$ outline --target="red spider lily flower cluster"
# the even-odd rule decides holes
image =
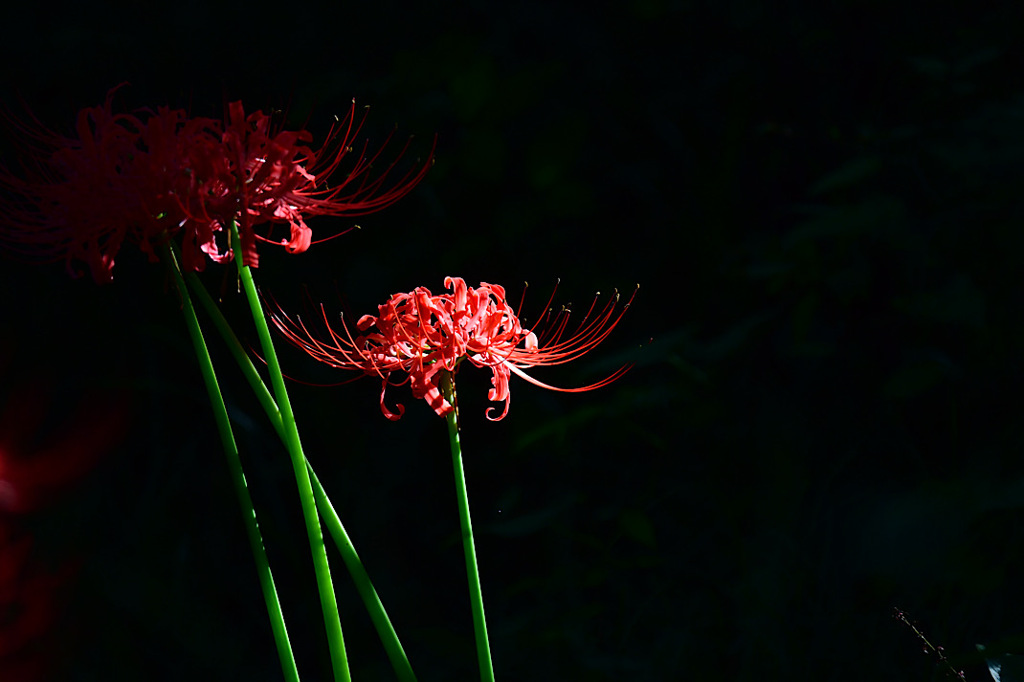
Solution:
[[[333,367],[360,371],[383,379],[380,403],[383,414],[390,420],[398,420],[405,412],[401,403],[394,412],[385,405],[384,395],[388,386],[409,383],[414,398],[422,398],[442,417],[454,409],[441,393],[442,372],[455,372],[462,359],[492,371],[492,385],[487,399],[505,404],[500,416],[492,417],[493,407],[487,409],[486,417],[494,422],[507,415],[510,403],[509,380],[512,373],[537,386],[557,391],[580,392],[595,389],[613,382],[630,368],[628,364],[604,379],[584,387],[565,389],[545,384],[528,375],[523,369],[567,363],[589,352],[610,334],[634,298],[617,310],[618,293],[596,315],[597,297],[573,334],[567,334],[569,310],[564,308],[553,316],[549,307],[537,325],[548,327],[541,335],[522,326],[518,313],[508,305],[503,286],[482,283],[476,288],[468,287],[462,278],[445,277],[444,285],[451,292],[435,296],[425,287],[393,295],[389,301],[378,307],[378,314],[361,316],[356,325],[359,334],[354,337],[343,321],[343,335],[332,329],[322,305],[321,310],[330,338],[321,341],[298,319],[294,321],[280,309],[271,318],[288,341],[316,359]],[[405,375],[395,381],[391,375]]]
[[[155,244],[174,235],[181,238],[185,268],[202,271],[206,257],[221,263],[233,257],[224,233],[232,221],[238,225],[245,265],[258,266],[257,241],[281,244],[291,253],[304,252],[313,241],[306,219],[317,215],[356,216],[379,210],[407,194],[422,178],[433,159],[391,184],[386,181],[398,158],[372,180],[369,172],[391,139],[369,156],[366,143],[356,152],[351,142],[360,134],[366,116],[357,117],[354,103],[345,118],[336,122],[320,149],[312,149],[310,132],[278,129],[262,111],[246,114],[240,101],[229,104],[226,121],[188,116],[184,111],[165,108],[131,114],[114,114],[112,90],[103,105],[85,109],[78,114],[75,138],[53,132],[33,118],[28,124],[10,120],[26,152],[25,174],[18,175],[0,167],[0,243],[17,252],[48,261],[65,260],[75,275],[74,262],[84,262],[98,282],[110,282],[115,257],[124,241],[136,244],[153,258]],[[257,231],[257,225],[288,224],[290,237],[274,239]],[[350,156],[358,157],[333,188],[326,183]]]

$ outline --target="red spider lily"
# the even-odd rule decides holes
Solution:
[[[523,369],[567,363],[589,352],[608,336],[630,305],[636,292],[617,313],[618,293],[595,315],[597,297],[573,334],[566,334],[570,311],[564,308],[550,321],[548,331],[540,336],[522,326],[518,314],[506,302],[504,287],[483,283],[476,289],[467,286],[461,278],[446,277],[443,284],[452,292],[435,296],[425,287],[393,295],[388,302],[378,307],[378,316],[366,315],[358,319],[355,339],[343,320],[343,335],[332,329],[322,305],[321,310],[330,338],[321,342],[298,318],[295,322],[280,309],[271,318],[287,340],[320,361],[333,367],[357,370],[382,378],[381,410],[389,420],[398,420],[404,413],[404,406],[398,403],[396,413],[386,407],[384,396],[388,385],[400,385],[409,382],[414,398],[423,398],[442,417],[454,409],[440,391],[441,372],[455,372],[463,358],[478,367],[490,368],[493,376],[488,400],[505,402],[502,414],[492,418],[493,406],[486,411],[487,418],[496,422],[508,413],[510,398],[508,381],[512,372],[539,387],[566,392],[582,392],[605,386],[622,376],[631,366],[626,365],[601,381],[578,388],[558,388],[532,378]],[[552,313],[549,308],[538,323],[542,326]],[[404,372],[405,378],[392,382],[394,372]]]
[[[77,138],[64,137],[47,129],[33,119],[34,126],[15,123],[29,154],[29,179],[20,178],[4,170],[0,174],[0,187],[5,191],[0,206],[2,211],[0,241],[13,250],[46,260],[66,260],[70,271],[77,276],[72,261],[86,262],[97,282],[109,281],[115,255],[128,232],[151,220],[140,205],[135,179],[130,172],[131,160],[137,148],[139,120],[127,115],[114,115],[111,110],[112,91],[103,105],[79,112],[76,128]]]
[[[324,144],[314,152],[309,131],[274,130],[270,116],[258,111],[245,116],[241,102],[230,103],[226,121],[187,116],[184,111],[161,108],[155,113],[113,114],[111,90],[104,105],[83,110],[79,115],[75,138],[54,133],[34,119],[28,124],[12,121],[28,160],[24,178],[0,167],[0,243],[16,251],[48,261],[64,259],[74,275],[73,262],[85,262],[98,282],[110,282],[115,257],[124,241],[135,243],[150,256],[157,241],[181,234],[185,268],[202,271],[206,256],[221,263],[234,255],[218,245],[215,237],[233,221],[239,225],[244,263],[258,266],[257,240],[279,244],[292,253],[304,252],[312,242],[312,234],[304,219],[318,215],[359,216],[381,209],[405,195],[424,177],[432,158],[388,187],[386,178],[398,159],[372,180],[369,171],[388,143],[370,157],[364,144],[354,165],[334,188],[326,183],[353,151],[352,141],[361,131],[365,116],[355,125],[355,107],[330,131]],[[255,226],[264,223],[287,223],[291,229],[290,239],[276,240],[255,233]]]
[[[258,265],[257,240],[283,245],[289,253],[303,253],[312,243],[312,234],[304,219],[316,215],[351,216],[365,215],[381,209],[403,197],[422,179],[430,165],[429,160],[415,172],[411,170],[393,186],[381,191],[397,159],[371,182],[368,172],[391,138],[371,157],[367,157],[365,143],[355,164],[337,186],[329,187],[325,181],[337,171],[343,159],[353,151],[352,142],[362,129],[366,115],[355,126],[356,112],[354,99],[349,113],[330,130],[323,146],[314,152],[307,144],[313,137],[306,131],[271,131],[271,118],[259,111],[245,116],[241,101],[230,104],[228,119],[219,143],[199,155],[204,166],[196,171],[201,183],[198,193],[200,219],[222,226],[232,220],[238,221],[244,260],[247,265]],[[289,223],[291,238],[278,241],[256,234],[253,228],[263,222]],[[222,259],[212,242],[201,242],[213,260]]]

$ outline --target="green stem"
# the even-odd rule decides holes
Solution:
[[[290,682],[298,682],[299,678],[282,611],[251,498],[249,494],[237,447],[209,353],[181,272],[176,254],[165,242],[162,246],[162,255],[174,278],[182,300],[182,309],[208,393],[235,490],[241,509],[251,550],[254,558],[284,677]]]
[[[312,480],[318,508],[331,535],[352,577],[383,644],[393,668],[401,682],[416,682],[416,677],[395,631],[352,543],[313,469],[307,462]]]
[[[287,444],[282,417],[277,405],[241,343],[218,307],[209,294],[196,274],[191,272],[185,275],[187,282],[227,345],[228,349],[238,365],[283,443]]]
[[[416,679],[400,641],[350,539],[318,478],[307,460],[307,464],[318,509],[354,581],[381,639],[393,668],[402,682],[414,682]],[[221,312],[195,274],[191,272],[187,277],[190,285],[224,339],[229,349],[267,414],[279,436],[285,439],[281,415],[274,400],[248,355]]]
[[[458,421],[458,412],[454,378],[450,372],[444,372],[441,385],[446,400],[455,408],[447,415],[456,487],[457,500],[459,511],[468,581],[480,675],[483,682],[494,682],[494,675],[488,639],[482,594],[476,557],[464,471],[462,461]]]
[[[232,222],[230,229],[233,250],[241,281],[260,340],[283,425],[286,446],[291,458],[311,550],[331,657],[335,682],[347,682],[351,680],[341,625],[324,542],[306,462],[290,402],[263,310],[250,268],[244,264],[241,246],[236,224]]]

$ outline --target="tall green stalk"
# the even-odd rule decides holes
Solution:
[[[343,525],[313,469],[307,459],[307,464],[318,509],[350,573],[384,646],[392,666],[401,682],[415,682],[416,678],[402,646],[379,597]],[[279,436],[285,441],[285,434],[281,415],[275,402],[241,343],[235,335],[220,310],[194,273],[189,273],[187,277],[190,285],[224,340]]]
[[[483,601],[476,556],[464,471],[462,461],[459,433],[457,400],[453,375],[449,372],[444,372],[441,384],[442,391],[446,399],[454,408],[447,416],[455,479],[469,590],[480,675],[483,682],[495,682],[487,632]]]
[[[336,544],[373,622],[393,668],[401,682],[417,682],[407,657],[395,631],[351,541],[314,471],[310,465],[309,471],[311,475],[318,508],[330,533]]]
[[[186,286],[181,273],[176,253],[166,243],[161,246],[161,254],[173,277],[182,300],[182,310],[207,390],[234,487],[241,509],[251,550],[254,558],[284,676],[289,682],[299,682],[299,677],[282,612],[252,501],[248,491],[237,447],[230,424],[227,412],[207,347]]]
[[[239,275],[257,331],[270,376],[271,384],[281,416],[286,446],[290,454],[309,540],[331,656],[335,682],[347,682],[351,680],[344,640],[322,532],[317,513],[313,491],[293,413],[268,326],[250,268],[244,264],[241,245],[236,224],[232,221],[230,228],[232,244]]]

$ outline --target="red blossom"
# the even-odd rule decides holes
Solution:
[[[15,251],[48,261],[66,260],[70,272],[77,275],[73,262],[85,262],[97,282],[109,282],[115,256],[128,232],[149,221],[140,204],[135,182],[128,169],[137,146],[139,121],[132,116],[112,114],[112,91],[103,105],[82,110],[77,117],[76,137],[66,137],[49,130],[33,119],[32,125],[14,123],[28,154],[26,179],[0,168],[1,211],[0,242]]]
[[[199,210],[189,214],[190,218],[219,227],[234,219],[238,222],[245,264],[258,265],[257,240],[283,245],[289,253],[302,253],[312,244],[312,233],[304,219],[318,215],[351,216],[365,215],[381,209],[403,197],[421,180],[430,166],[429,162],[409,172],[394,185],[385,189],[385,183],[398,158],[371,181],[368,173],[390,139],[372,156],[367,156],[365,143],[354,165],[333,188],[327,182],[353,150],[352,142],[364,126],[365,114],[355,125],[356,110],[354,99],[349,113],[330,130],[323,145],[315,151],[309,146],[312,136],[308,131],[273,130],[271,117],[259,111],[245,115],[241,101],[230,104],[227,120],[219,141],[209,141],[208,148],[196,153],[200,185],[195,195]],[[277,240],[257,234],[254,227],[267,222],[289,224],[290,238]],[[213,240],[201,242],[210,257],[219,261],[231,255],[219,253]]]
[[[74,264],[84,262],[98,282],[110,282],[115,257],[124,242],[135,243],[151,257],[159,240],[181,235],[185,268],[202,271],[206,256],[219,263],[233,257],[222,233],[232,220],[239,225],[244,263],[258,266],[257,240],[278,244],[295,254],[306,250],[314,239],[306,220],[317,215],[359,216],[381,209],[405,195],[421,180],[431,164],[433,149],[427,162],[389,185],[388,176],[398,159],[372,178],[370,171],[390,139],[374,154],[368,156],[366,143],[355,153],[352,140],[360,134],[365,116],[356,124],[356,105],[333,127],[318,150],[311,146],[312,136],[307,130],[287,131],[274,125],[270,116],[258,111],[246,115],[241,102],[230,103],[225,121],[189,116],[182,110],[163,109],[116,115],[112,109],[113,89],[102,106],[85,109],[79,114],[74,136],[58,135],[33,118],[27,123],[7,119],[19,138],[26,160],[20,176],[0,166],[0,246],[45,261],[65,260],[72,274],[79,274]],[[257,233],[256,226],[266,223],[290,225],[290,237],[281,240]],[[357,154],[351,168],[342,170],[343,161]],[[332,188],[327,182],[343,172],[343,177]]]
[[[389,409],[383,401],[387,386],[409,383],[414,398],[422,398],[442,417],[454,409],[440,392],[442,372],[455,372],[461,360],[492,370],[492,385],[487,399],[505,404],[502,413],[492,418],[493,407],[486,410],[486,417],[496,422],[506,415],[510,405],[509,378],[513,373],[540,387],[558,391],[579,392],[595,389],[613,382],[630,368],[628,364],[599,382],[577,388],[558,388],[532,378],[523,369],[567,363],[589,352],[606,338],[630,305],[636,292],[617,312],[618,293],[595,315],[597,297],[573,334],[567,334],[570,310],[564,308],[552,317],[550,308],[537,324],[550,326],[540,335],[522,326],[518,314],[507,303],[503,286],[482,283],[476,288],[468,287],[461,278],[446,277],[443,284],[452,292],[435,296],[423,286],[408,293],[394,294],[389,301],[378,307],[378,315],[363,315],[355,325],[359,334],[354,337],[343,319],[343,334],[332,329],[322,305],[321,311],[329,336],[322,341],[298,318],[294,321],[280,309],[271,318],[287,340],[321,362],[341,369],[358,370],[382,379],[380,406],[387,419],[398,420],[404,413],[404,406],[398,403],[396,412]],[[391,376],[396,372],[406,375],[396,381]]]

